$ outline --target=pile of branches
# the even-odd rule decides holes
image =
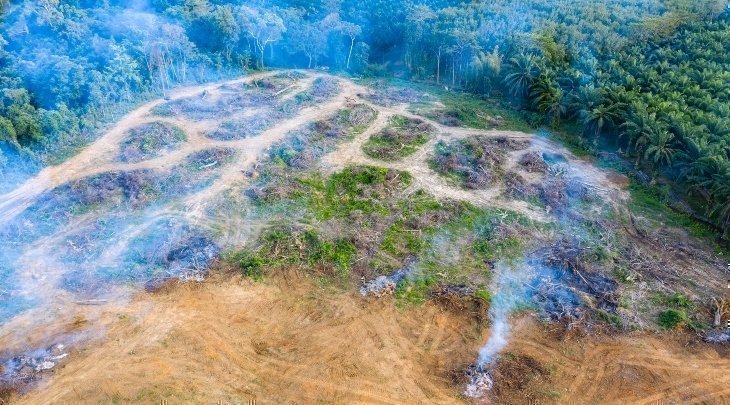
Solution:
[[[513,171],[511,171],[506,173],[503,180],[505,188],[506,195],[512,198],[525,200],[537,196],[538,192],[535,186],[531,185],[519,174]]]
[[[528,172],[533,173],[546,173],[548,169],[548,165],[541,154],[533,151],[525,154],[519,159],[519,164],[522,168]]]

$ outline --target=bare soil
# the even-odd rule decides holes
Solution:
[[[474,318],[447,309],[434,303],[399,310],[391,300],[365,300],[350,292],[323,289],[304,276],[292,273],[263,284],[235,278],[190,285],[176,285],[154,294],[141,294],[130,306],[104,314],[102,320],[107,330],[105,337],[81,351],[40,388],[19,399],[18,403],[66,403],[157,402],[240,403],[254,399],[261,403],[311,402],[372,403],[463,403],[461,375],[489,330],[479,328]],[[569,403],[655,403],[661,401],[688,403],[724,403],[730,400],[730,358],[726,349],[688,342],[684,336],[640,334],[572,337],[556,327],[544,326],[528,315],[514,321],[513,338],[498,366],[494,397],[484,399],[498,403],[524,403],[530,401]]]

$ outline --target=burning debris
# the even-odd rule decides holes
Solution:
[[[484,366],[476,364],[472,364],[467,369],[466,373],[468,380],[467,386],[463,394],[465,396],[471,398],[481,398],[485,396],[487,392],[491,391],[494,385],[494,381],[489,371],[484,368]]]
[[[361,295],[364,297],[370,297],[381,298],[387,295],[393,295],[399,283],[406,279],[415,269],[416,260],[415,257],[408,257],[406,261],[405,265],[388,276],[381,275],[374,279],[364,283],[360,290]]]
[[[549,211],[555,211],[559,212],[566,208],[569,205],[570,201],[567,191],[567,181],[561,176],[550,176],[545,182],[538,187],[540,199],[545,205]]]
[[[209,267],[218,257],[220,253],[220,248],[214,241],[212,236],[185,223],[170,220],[158,222],[144,235],[132,241],[123,259],[123,266],[113,273],[107,274],[105,278],[134,281],[149,283],[165,282],[171,279],[201,281],[206,274]]]
[[[0,385],[10,387],[15,387],[37,381],[43,374],[52,370],[64,359],[69,355],[66,350],[66,347],[62,344],[57,344],[45,349],[39,350],[28,354],[15,357],[6,360],[2,366],[2,372],[0,375]]]
[[[618,306],[617,282],[599,273],[587,270],[584,264],[586,252],[579,241],[563,239],[556,243],[543,253],[542,264],[555,271],[550,278],[560,282],[561,288],[568,288],[576,293],[591,299],[597,308],[610,312],[615,312]],[[561,293],[553,296],[560,297]]]

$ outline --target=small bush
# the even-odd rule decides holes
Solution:
[[[688,317],[685,311],[681,310],[673,309],[669,309],[659,313],[657,320],[657,322],[662,328],[667,329],[673,329],[677,328],[686,324],[688,320]]]

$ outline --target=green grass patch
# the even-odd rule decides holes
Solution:
[[[631,199],[629,206],[632,212],[637,213],[652,221],[664,224],[667,226],[685,229],[692,236],[704,241],[714,248],[715,251],[724,255],[730,256],[730,248],[717,242],[718,232],[716,229],[685,214],[674,211],[670,207],[669,187],[643,185],[634,179],[630,180],[629,191],[631,195]]]
[[[396,290],[395,295],[396,300],[401,306],[406,305],[421,305],[426,302],[432,289],[437,283],[436,277],[427,274],[426,276],[410,279],[400,284]]]
[[[306,230],[302,231],[290,228],[275,227],[266,231],[259,240],[260,245],[253,249],[245,249],[234,253],[227,259],[240,269],[244,275],[257,279],[263,277],[265,270],[288,266],[304,266],[314,269],[318,269],[341,278],[348,276],[356,253],[356,248],[350,241],[343,239],[328,240],[321,237],[315,230]]]
[[[301,187],[294,192],[294,197],[303,200],[318,219],[323,220],[348,217],[355,211],[359,211],[367,215],[378,213],[382,215],[387,215],[391,212],[387,202],[391,194],[406,188],[412,180],[411,174],[405,172],[370,166],[355,166],[346,168],[324,180],[317,174],[299,179]]]
[[[617,329],[624,329],[624,324],[619,316],[600,309],[596,311],[597,318],[605,322],[613,327]]]
[[[667,294],[665,293],[655,293],[651,298],[652,302],[655,304],[674,309],[684,309],[693,310],[697,307],[691,300],[682,294],[678,293]]]

